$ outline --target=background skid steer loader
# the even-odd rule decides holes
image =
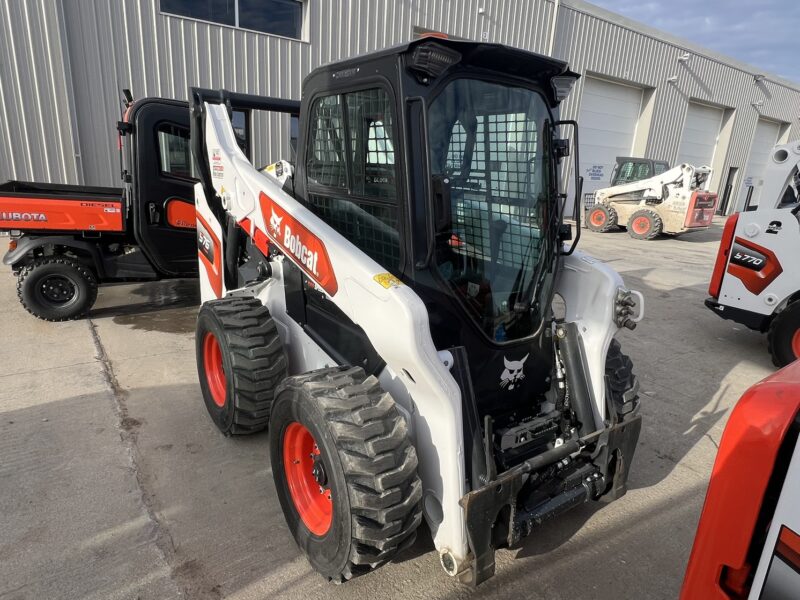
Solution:
[[[753,330],[768,333],[769,351],[776,366],[784,366],[800,357],[800,210],[800,144],[794,143],[774,147],[767,162],[760,204],[755,209],[731,215],[725,225],[705,304],[719,316],[742,324]]]
[[[287,164],[259,173],[236,146],[229,117],[230,107],[292,112],[292,103],[210,90],[192,89],[192,142],[200,176],[196,191],[202,305],[196,330],[198,369],[206,408],[224,434],[250,433],[270,426],[271,470],[289,528],[316,571],[340,582],[379,566],[410,544],[424,515],[446,573],[477,585],[494,574],[494,548],[516,542],[540,523],[586,501],[623,495],[641,424],[636,378],[614,335],[622,327],[633,328],[642,315],[616,271],[564,244],[571,231],[563,225],[558,169],[570,146],[558,131],[577,124],[558,121],[558,106],[577,77],[563,62],[499,45],[423,40],[316,69],[304,80],[296,174],[286,178]],[[555,320],[551,306],[555,292],[565,300],[566,318]]]
[[[654,239],[661,233],[676,234],[709,228],[716,210],[717,194],[708,191],[711,174],[711,168],[683,164],[647,178],[629,182],[616,183],[610,187],[597,190],[594,196],[594,203],[587,212],[587,226],[595,232],[607,232],[626,225],[629,234],[636,239]],[[621,160],[624,167],[628,165],[635,169],[637,165],[630,159],[618,157],[614,174],[619,175]],[[620,179],[612,174],[612,181]],[[645,165],[652,161],[641,161]]]

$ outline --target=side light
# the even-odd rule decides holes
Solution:
[[[567,98],[571,92],[577,78],[576,76],[563,75],[559,76],[551,77],[551,84],[553,88],[556,100],[560,102]]]

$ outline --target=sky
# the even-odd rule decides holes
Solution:
[[[634,0],[588,0],[594,4],[752,65],[761,71],[780,76],[800,84],[800,0],[664,0],[660,1]]]

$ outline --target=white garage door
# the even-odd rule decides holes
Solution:
[[[689,103],[676,164],[687,163],[696,166],[712,166],[723,116],[723,110],[696,103]]]
[[[627,156],[631,154],[642,102],[642,90],[638,88],[587,77],[582,95],[579,119],[580,132],[580,173],[584,178],[584,194],[608,186],[617,156]]]
[[[745,202],[749,186],[753,185],[753,194],[751,200],[751,205],[758,205],[763,184],[763,175],[771,150],[777,142],[780,131],[780,124],[759,118],[751,146],[750,153],[743,177],[738,206],[742,208]]]

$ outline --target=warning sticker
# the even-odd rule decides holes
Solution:
[[[398,278],[390,273],[381,273],[373,277],[374,280],[383,287],[387,289],[395,287],[399,287],[403,285],[402,281]]]

